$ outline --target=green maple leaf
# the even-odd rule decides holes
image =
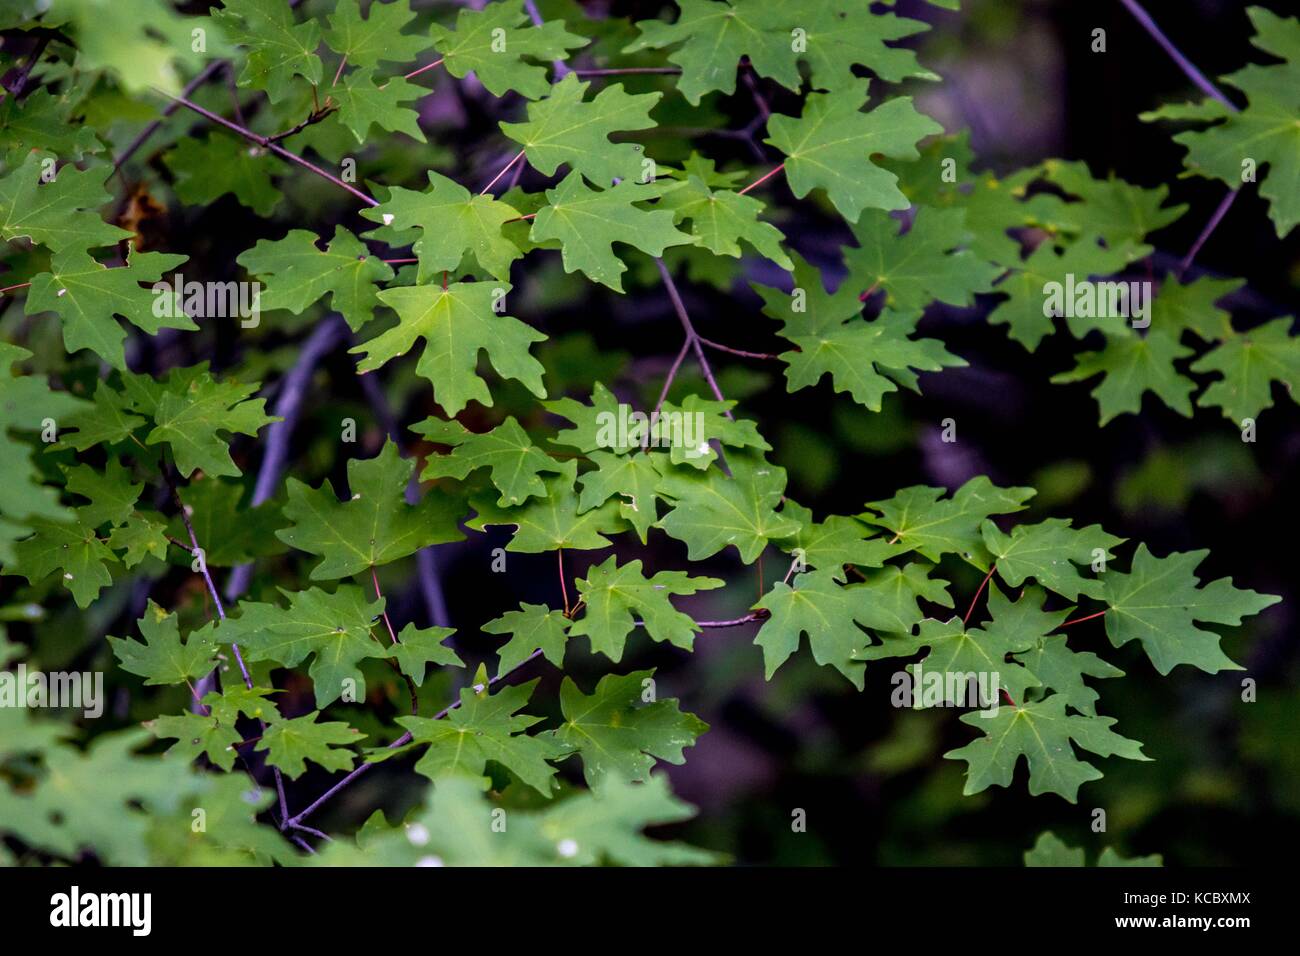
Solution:
[[[584,615],[570,626],[569,636],[588,636],[593,652],[602,653],[615,662],[621,660],[627,636],[639,624],[653,640],[690,650],[699,628],[691,617],[677,610],[669,599],[673,596],[689,595],[723,586],[725,582],[715,578],[690,576],[683,572],[662,571],[645,578],[640,559],[618,566],[616,556],[611,556],[603,564],[590,566],[586,578],[576,582],[579,593],[586,604]]]
[[[1168,195],[1168,185],[1147,189],[1130,184],[1111,175],[1106,180],[1094,179],[1085,162],[1072,162],[1050,159],[1042,163],[1042,178],[1079,200],[1053,206],[1054,215],[1046,217],[1045,226],[1078,234],[1099,236],[1110,248],[1139,243],[1146,235],[1164,228],[1181,218],[1188,208],[1185,204],[1167,208],[1161,208]]]
[[[242,741],[242,736],[233,724],[222,722],[208,715],[186,712],[179,715],[163,715],[145,723],[145,727],[160,740],[175,739],[175,743],[168,749],[167,753],[187,762],[195,761],[200,755],[205,756],[215,766],[228,773],[233,768],[237,755],[236,746]]]
[[[312,581],[345,577],[401,559],[429,545],[462,539],[457,526],[459,503],[435,492],[427,493],[418,504],[408,505],[403,496],[417,464],[401,458],[396,444],[389,439],[376,457],[367,460],[351,459],[347,463],[348,487],[352,496],[341,502],[326,483],[315,489],[291,477],[287,483],[289,499],[282,512],[292,525],[276,532],[277,537],[294,548],[323,556],[311,573]]]
[[[528,61],[566,60],[570,51],[587,45],[588,39],[566,32],[563,22],[552,19],[534,27],[521,0],[487,3],[482,9],[460,9],[453,29],[435,23],[431,28],[434,47],[443,55],[445,69],[455,77],[464,77],[472,71],[491,94],[499,98],[512,90],[531,100],[542,99],[551,87],[544,67]]]
[[[261,240],[252,248],[240,254],[236,261],[252,275],[262,277],[267,285],[260,293],[260,308],[264,311],[283,309],[297,315],[328,294],[333,309],[343,315],[350,328],[356,331],[372,319],[378,302],[376,286],[393,278],[394,271],[379,258],[369,254],[365,246],[348,230],[339,225],[325,251],[318,248],[316,234],[306,230],[292,230],[279,240]]]
[[[1038,678],[1043,688],[1048,688],[1062,696],[1068,706],[1087,716],[1096,716],[1095,704],[1099,697],[1098,693],[1084,682],[1083,677],[1110,678],[1124,676],[1124,672],[1090,652],[1078,652],[1069,648],[1066,635],[1043,635],[1034,647],[1013,655]]]
[[[1023,703],[1017,707],[1002,706],[992,717],[985,710],[962,715],[962,722],[979,729],[986,734],[962,748],[944,753],[945,758],[967,761],[967,780],[963,792],[967,795],[980,792],[991,786],[1010,786],[1020,757],[1025,756],[1029,769],[1029,792],[1034,796],[1052,792],[1075,804],[1079,785],[1102,777],[1102,773],[1076,755],[1071,743],[1099,756],[1121,756],[1128,759],[1146,761],[1139,743],[1114,733],[1110,728],[1115,722],[1114,718],[1065,714],[1065,698],[1058,694],[1037,702]]]
[[[795,292],[789,295],[771,287],[753,286],[765,302],[764,312],[784,323],[780,334],[798,348],[778,356],[787,363],[787,390],[793,392],[816,384],[829,373],[836,391],[849,392],[856,401],[877,412],[884,395],[898,390],[899,383],[915,390],[918,381],[914,369],[937,371],[945,367],[966,365],[965,361],[949,353],[938,340],[910,338],[921,315],[887,312],[870,321],[858,319],[863,307],[855,288],[845,282],[833,295],[826,292],[818,269],[796,256],[794,274]]]
[[[376,85],[372,71],[362,70],[350,73],[331,89],[330,94],[338,103],[339,118],[352,132],[358,144],[364,144],[372,126],[377,125],[383,130],[403,133],[424,144],[426,139],[418,124],[419,116],[417,110],[399,105],[426,96],[429,91],[400,77],[391,77]]]
[[[548,762],[567,754],[567,748],[552,741],[549,735],[528,735],[525,731],[542,719],[517,713],[528,701],[538,681],[534,680],[523,684],[503,687],[493,694],[467,687],[460,691],[460,706],[441,719],[412,716],[398,718],[397,722],[413,735],[413,747],[426,746],[425,752],[416,765],[416,770],[438,784],[446,777],[466,776],[486,786],[484,775],[489,761],[498,763],[544,796],[549,797],[555,786],[555,768]]]
[[[827,569],[798,574],[792,587],[784,582],[779,582],[754,606],[770,613],[753,642],[763,650],[766,678],[770,680],[776,671],[799,647],[801,635],[807,635],[813,656],[818,664],[833,666],[861,691],[864,685],[864,669],[859,662],[858,655],[868,642],[866,633],[857,626],[866,622],[870,614],[871,595],[867,589],[838,585],[834,570]]]
[[[188,205],[205,206],[213,203],[227,193],[262,217],[269,217],[284,197],[272,177],[289,172],[284,164],[269,151],[235,136],[214,133],[203,139],[188,137],[180,140],[166,156],[166,164],[176,175],[175,189],[177,197]]]
[[[1046,595],[1040,588],[1028,588],[1017,602],[1011,602],[995,585],[989,584],[989,622],[973,629],[955,616],[946,621],[928,619],[921,621],[917,633],[888,637],[881,643],[867,648],[857,656],[864,660],[911,656],[923,649],[929,649],[918,663],[907,668],[915,675],[919,667],[926,675],[943,674],[946,704],[965,703],[964,699],[949,700],[946,696],[954,678],[960,680],[962,692],[969,681],[980,679],[980,690],[991,694],[995,699],[980,702],[984,707],[997,706],[996,691],[1005,689],[1017,701],[1024,701],[1026,688],[1039,686],[1042,680],[1019,661],[1009,661],[1007,656],[1029,650],[1066,619],[1070,610],[1047,612],[1042,608]],[[925,689],[922,685],[914,690],[917,707]]]
[[[656,125],[648,113],[661,97],[659,92],[629,95],[618,82],[609,84],[590,101],[584,102],[583,97],[590,84],[571,73],[552,87],[547,98],[527,104],[527,123],[500,123],[505,135],[522,145],[529,164],[546,176],[553,175],[563,163],[599,186],[607,186],[615,180],[639,180],[642,175],[643,148],[638,144],[624,142],[610,143],[609,136],[614,133],[648,129]]]
[[[1017,265],[998,285],[995,291],[1008,293],[1009,298],[1001,303],[989,314],[988,321],[993,325],[1004,324],[1009,325],[1009,335],[1032,352],[1054,328],[1053,316],[1049,315],[1047,286],[1053,283],[1064,284],[1070,274],[1079,282],[1116,273],[1129,263],[1150,251],[1148,247],[1128,245],[1114,248],[1099,246],[1093,237],[1084,237],[1058,253],[1051,242],[1044,242],[1025,260]],[[1093,327],[1113,332],[1126,320],[1119,318],[1100,319],[1069,320],[1071,332],[1080,338]]]
[[[545,495],[513,508],[501,508],[491,496],[472,497],[470,502],[478,516],[465,523],[478,531],[489,525],[514,525],[516,530],[506,550],[524,553],[542,553],[562,548],[573,550],[598,550],[611,546],[611,542],[602,534],[623,531],[623,521],[616,515],[613,501],[580,513],[579,500],[574,490],[577,462],[572,460],[561,464],[559,474],[543,479]]]
[[[183,255],[131,251],[126,266],[108,269],[83,251],[65,250],[52,256],[50,271],[34,277],[24,308],[28,316],[52,311],[61,317],[65,348],[69,353],[89,348],[117,369],[126,369],[123,343],[127,334],[113,316],[120,315],[150,334],[156,334],[162,327],[195,330],[199,327],[182,311],[175,309],[170,316],[159,318],[154,310],[160,295],[139,286],[143,282],[153,283],[188,258]]]
[[[579,510],[584,512],[600,506],[612,498],[617,498],[620,516],[633,527],[644,545],[648,532],[658,519],[656,504],[656,488],[660,480],[660,474],[649,455],[622,455],[601,451],[591,451],[587,457],[597,468],[584,474],[577,480],[581,490],[578,505]]]
[[[458,183],[433,171],[428,171],[429,188],[425,193],[398,187],[389,187],[387,200],[376,207],[362,210],[363,217],[385,224],[383,228],[372,230],[367,235],[383,241],[398,238],[396,234],[409,229],[418,229],[420,234],[412,249],[419,260],[417,282],[426,283],[446,272],[457,272],[464,264],[471,272],[480,269],[503,281],[509,280],[511,263],[523,255],[520,249],[501,233],[503,224],[520,218],[520,213],[511,206],[488,195],[474,195]]]
[[[99,444],[112,444],[124,440],[147,421],[132,412],[133,403],[128,397],[102,380],[96,383],[92,407],[81,404],[63,419],[63,433],[59,445],[66,445],[80,452]]]
[[[870,569],[863,573],[863,583],[852,585],[853,588],[867,593],[869,598],[863,598],[863,615],[870,629],[886,634],[907,634],[926,617],[918,602],[923,599],[949,609],[953,606],[952,598],[948,592],[948,581],[928,577],[935,568],[919,562],[912,562],[905,565],[887,565],[879,569]]]
[[[264,426],[280,419],[264,414],[264,399],[250,398],[260,387],[260,383],[217,382],[204,370],[196,378],[171,383],[161,395],[154,413],[155,426],[145,439],[148,446],[168,442],[174,453],[178,470],[187,477],[199,468],[210,476],[238,476],[242,474],[230,456],[226,441],[219,437],[220,432],[254,436]]]
[[[1117,648],[1136,638],[1160,674],[1167,675],[1176,665],[1186,663],[1209,673],[1243,669],[1221,652],[1218,634],[1197,628],[1196,622],[1239,626],[1243,617],[1253,615],[1279,601],[1279,597],[1234,587],[1230,578],[1221,578],[1199,588],[1194,571],[1210,552],[1205,550],[1176,553],[1158,559],[1141,543],[1136,550],[1128,574],[1109,569],[1101,579],[1104,585],[1103,600],[1110,606],[1105,618],[1108,637]]]
[[[1052,383],[1067,383],[1085,381],[1101,373],[1104,377],[1091,394],[1097,399],[1100,412],[1100,424],[1105,425],[1120,414],[1141,412],[1142,396],[1149,390],[1167,406],[1185,417],[1192,417],[1190,396],[1195,386],[1192,381],[1179,373],[1174,362],[1193,354],[1192,350],[1180,344],[1175,337],[1164,331],[1152,328],[1146,335],[1109,335],[1102,351],[1079,353],[1075,369],[1052,376]]]
[[[306,770],[305,761],[310,760],[325,769],[334,771],[352,769],[354,755],[352,750],[340,749],[366,736],[342,721],[316,722],[319,710],[300,717],[275,721],[267,727],[254,749],[267,754],[267,762],[278,768],[291,779],[296,779]]]
[[[968,481],[949,498],[943,498],[944,490],[920,485],[900,490],[892,499],[869,503],[865,506],[869,511],[859,516],[869,524],[889,530],[898,542],[937,562],[944,554],[955,553],[982,570],[987,570],[991,560],[981,536],[980,528],[984,520],[992,515],[1013,513],[1024,509],[1026,501],[1035,494],[1033,489],[1024,487],[998,488],[985,476],[978,476]]]
[[[9,95],[0,101],[0,143],[4,152],[0,152],[0,159],[6,167],[18,167],[30,152],[37,150],[80,161],[86,153],[97,153],[105,149],[92,129],[80,124],[80,106],[71,90],[54,95],[48,88],[41,87],[31,91],[21,100]]]
[[[786,472],[751,453],[734,453],[728,456],[730,477],[715,467],[701,473],[673,469],[664,475],[656,492],[673,507],[657,524],[668,535],[687,544],[689,560],[703,560],[733,545],[744,563],[753,563],[772,539],[786,538],[798,531],[799,525],[795,519],[776,512],[786,486]]]
[[[512,416],[490,431],[478,434],[470,432],[457,422],[431,418],[412,427],[413,431],[434,443],[452,446],[452,454],[427,456],[423,480],[447,477],[462,479],[479,468],[489,468],[493,485],[502,493],[496,503],[504,508],[520,504],[530,497],[541,497],[546,494],[541,475],[563,473],[561,464],[535,446],[527,434]]]
[[[708,725],[693,715],[681,712],[675,699],[653,699],[647,704],[644,699],[645,685],[652,682],[653,669],[621,675],[608,674],[602,677],[591,695],[584,695],[573,681],[566,676],[560,688],[560,702],[565,722],[553,732],[556,739],[582,757],[584,779],[594,792],[601,793],[609,782],[648,781],[657,759],[678,765],[685,762],[683,750],[694,745],[699,736],[708,730]]]
[[[138,624],[144,643],[127,638],[108,637],[108,641],[124,670],[146,678],[145,685],[163,685],[187,683],[211,672],[214,666],[215,645],[207,632],[192,632],[187,642],[182,644],[176,614],[169,614],[150,600]]]
[[[324,39],[331,49],[345,58],[349,64],[369,69],[377,66],[381,62],[410,63],[429,47],[429,39],[420,35],[407,35],[400,33],[417,16],[409,7],[409,0],[370,3],[366,18],[362,18],[360,0],[341,0],[327,18],[328,27],[324,32]]]
[[[319,85],[322,79],[322,63],[316,53],[321,37],[319,25],[314,19],[295,24],[293,10],[287,5],[268,5],[256,0],[225,0],[224,9],[214,12],[218,19],[225,27],[232,42],[249,48],[238,84],[266,91],[273,103],[285,99],[294,89],[294,78],[300,76],[313,85]]]
[[[490,634],[509,634],[513,637],[498,650],[498,674],[505,674],[522,664],[531,654],[540,649],[544,657],[558,668],[563,666],[569,620],[562,612],[543,605],[521,603],[518,610],[510,611],[482,626],[480,631]]]
[[[575,448],[587,454],[602,448],[618,455],[642,447],[629,427],[627,436],[610,435],[607,423],[618,420],[621,404],[619,400],[605,385],[598,381],[592,384],[591,403],[585,404],[569,397],[540,403],[545,410],[574,424],[574,428],[562,429],[552,441],[558,445]],[[620,437],[626,437],[626,442],[619,441]]]
[[[1263,409],[1273,406],[1271,387],[1274,382],[1282,384],[1289,396],[1300,395],[1300,338],[1291,334],[1293,318],[1287,317],[1274,320],[1244,332],[1236,332],[1191,365],[1193,372],[1219,372],[1223,377],[1211,383],[1197,400],[1200,407],[1219,407],[1228,419],[1240,425],[1245,419],[1255,419]]]
[[[718,2],[711,0],[680,0],[681,14],[673,25],[656,20],[643,20],[636,23],[641,36],[623,48],[625,53],[664,48],[680,44],[680,48],[669,55],[668,61],[683,68],[676,88],[693,105],[698,105],[703,95],[717,90],[729,95],[735,91],[737,67],[742,58],[747,57],[759,73],[775,80],[792,91],[799,90],[800,78],[791,45],[789,28],[781,33],[770,27],[764,5],[753,0]]]
[[[742,239],[762,255],[788,270],[794,269],[793,262],[781,247],[785,236],[774,226],[757,218],[765,206],[759,199],[726,189],[714,190],[699,175],[689,174],[680,185],[668,192],[657,207],[672,211],[675,223],[690,222],[691,230],[699,245],[718,255],[740,258]]]
[[[694,243],[694,238],[674,227],[674,213],[665,209],[643,210],[633,204],[658,197],[662,190],[656,185],[624,180],[613,186],[599,190],[590,189],[578,172],[571,172],[557,187],[546,192],[548,203],[536,215],[529,236],[535,242],[554,239],[559,241],[566,273],[581,271],[591,279],[619,292],[623,291],[621,277],[627,266],[612,252],[614,243],[630,245],[658,258],[667,247]]]
[[[427,665],[431,663],[441,666],[464,666],[463,662],[455,651],[442,643],[455,632],[455,628],[443,627],[418,628],[413,624],[408,624],[403,628],[391,650],[401,672],[412,678],[417,687],[422,685]]]
[[[1203,276],[1184,284],[1171,274],[1165,277],[1151,305],[1151,325],[1179,338],[1184,330],[1190,330],[1206,342],[1214,342],[1232,336],[1234,332],[1229,311],[1215,306],[1217,302],[1242,288],[1246,280],[1236,278],[1220,279],[1209,276]]]
[[[224,619],[215,630],[216,641],[239,644],[247,662],[273,661],[286,667],[296,667],[310,655],[314,658],[308,671],[313,683],[317,708],[323,708],[344,695],[345,682],[351,681],[356,693],[349,699],[364,700],[366,682],[358,665],[363,659],[392,657],[390,651],[373,636],[374,619],[383,610],[383,601],[368,602],[359,586],[345,585],[332,594],[316,588],[295,592],[280,590],[290,603],[287,607],[261,602],[240,602],[240,616]]]
[[[80,465],[67,469],[65,490],[89,499],[91,504],[79,506],[77,510],[78,518],[87,526],[98,527],[106,523],[116,525],[124,522],[134,509],[144,485],[130,483],[131,473],[119,460],[110,458],[101,472],[86,465]]]
[[[919,155],[915,144],[922,138],[943,131],[939,124],[915,110],[909,97],[894,97],[868,113],[860,112],[866,98],[866,80],[860,80],[833,93],[812,93],[806,100],[800,118],[775,113],[768,120],[769,137],[765,141],[785,154],[784,172],[794,195],[801,199],[816,187],[825,190],[830,201],[845,219],[855,223],[865,208],[893,210],[908,208],[909,202],[897,187],[897,177],[871,162],[871,156],[882,155],[897,159],[916,159]]]
[[[1028,577],[1071,600],[1077,600],[1080,594],[1099,599],[1104,587],[1100,579],[1084,579],[1074,565],[1093,566],[1100,558],[1103,569],[1114,556],[1109,551],[1126,540],[1106,533],[1098,524],[1075,530],[1067,519],[1048,519],[1033,525],[1018,525],[1008,534],[1002,533],[991,520],[980,525],[983,540],[993,558],[1000,576],[1011,587],[1020,587]]]
[[[204,550],[204,561],[208,567],[233,567],[261,557],[284,552],[286,548],[275,536],[275,532],[285,526],[280,506],[271,501],[252,508],[244,501],[245,489],[238,484],[211,477],[205,477],[191,482],[178,493],[188,513],[189,522]],[[168,533],[178,539],[187,541],[188,535],[184,521],[177,515],[172,520]]]
[[[761,4],[767,21],[788,41],[795,27],[804,30],[804,49],[797,55],[810,65],[812,87],[821,91],[855,86],[858,82],[853,66],[864,65],[883,80],[894,83],[911,78],[938,80],[938,75],[919,66],[913,51],[905,47],[886,46],[887,42],[901,40],[929,29],[927,23],[871,10],[869,5],[854,4],[849,0],[834,2],[808,0],[804,2],[774,6]]]
[[[52,181],[44,181],[46,155],[35,152],[28,154],[22,165],[12,169],[0,179],[0,238],[10,241],[22,237],[55,251],[80,251],[117,242],[131,235],[128,231],[104,222],[97,210],[112,199],[103,185],[113,171],[107,166],[82,171],[68,165],[59,170]]]
[[[85,609],[95,600],[101,590],[113,582],[106,564],[117,562],[111,549],[96,535],[94,527],[75,519],[69,523],[52,521],[46,518],[33,516],[26,520],[35,534],[13,546],[14,561],[5,563],[5,573],[22,574],[32,585],[55,572],[61,572],[61,582],[72,594],[78,607]]]
[[[132,568],[142,562],[146,556],[151,555],[159,560],[165,560],[170,546],[167,533],[167,522],[160,513],[143,513],[129,516],[123,524],[113,529],[107,540],[108,546],[115,551],[124,550],[125,554],[121,555],[120,559],[125,567]]]
[[[1285,62],[1272,66],[1250,65],[1221,79],[1246,95],[1247,105],[1236,113],[1212,98],[1195,105],[1167,107],[1141,115],[1141,119],[1191,120],[1207,128],[1187,131],[1172,137],[1188,150],[1184,163],[1193,172],[1222,181],[1234,190],[1242,186],[1244,161],[1250,160],[1253,167],[1268,166],[1268,173],[1261,178],[1259,194],[1269,202],[1269,213],[1279,238],[1286,236],[1300,220],[1300,202],[1294,186],[1300,177],[1300,129],[1294,124],[1300,101],[1300,20],[1283,18],[1261,7],[1246,9],[1256,31],[1251,44]]]
[[[845,261],[850,277],[847,284],[852,288],[885,290],[887,305],[902,311],[919,310],[936,301],[962,306],[973,306],[975,294],[990,292],[1002,269],[981,259],[968,248],[974,235],[966,228],[966,211],[958,209],[919,209],[909,229],[900,235],[897,220],[881,210],[867,210],[852,229],[859,247],[845,249]]]
[[[845,565],[873,568],[882,566],[884,561],[903,550],[896,545],[892,546],[872,529],[855,517],[829,515],[824,522],[815,522],[809,509],[787,499],[781,512],[799,523],[798,533],[777,542],[781,549],[792,554],[807,567],[831,571],[833,579],[842,583],[846,580]]]
[[[382,367],[388,361],[409,351],[420,337],[426,342],[415,371],[434,384],[435,400],[449,416],[459,413],[472,399],[491,407],[493,399],[483,379],[476,372],[478,353],[485,350],[492,365],[500,376],[520,381],[534,396],[545,397],[541,364],[528,353],[530,345],[547,338],[519,320],[496,312],[494,307],[511,288],[507,283],[477,282],[457,282],[444,289],[433,286],[392,287],[379,293],[379,299],[398,313],[399,324],[350,350],[365,354],[357,369],[363,373]]]
[[[1070,847],[1049,831],[1041,834],[1032,848],[1024,852],[1024,862],[1027,867],[1085,867],[1084,849]],[[1110,847],[1105,847],[1097,859],[1096,867],[1163,867],[1163,857],[1159,854],[1130,858],[1123,857]]]

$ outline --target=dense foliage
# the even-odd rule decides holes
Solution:
[[[463,8],[398,0],[228,0],[207,13],[163,0],[19,0],[0,13],[6,88],[0,104],[0,236],[6,241],[0,379],[0,559],[5,577],[0,663],[10,670],[106,673],[102,716],[0,705],[0,859],[145,864],[712,863],[728,848],[646,829],[691,818],[659,764],[682,764],[710,727],[667,691],[714,634],[745,634],[725,680],[772,679],[809,658],[847,692],[885,697],[916,684],[900,707],[966,707],[945,756],[965,774],[942,785],[972,795],[1016,787],[1067,813],[1110,768],[1151,759],[1109,703],[1180,671],[1219,675],[1234,700],[1251,681],[1221,636],[1279,600],[1203,568],[1210,551],[1136,541],[1121,513],[1092,524],[1058,494],[1041,510],[1027,474],[918,484],[874,473],[849,506],[806,470],[835,434],[911,443],[902,398],[976,362],[942,334],[949,314],[1017,344],[1015,375],[1065,394],[1088,382],[1097,410],[1085,448],[1127,415],[1183,415],[1252,452],[1275,400],[1300,388],[1300,344],[1288,316],[1246,326],[1228,304],[1245,283],[1158,259],[1151,237],[1191,214],[1169,194],[1056,158],[1001,173],[980,169],[967,131],[948,132],[917,103],[942,77],[916,50],[927,24],[879,4],[817,0],[683,0],[622,16],[573,4],[499,0]],[[1279,239],[1300,223],[1300,21],[1250,8],[1259,60],[1224,78],[1237,99],[1165,104],[1142,118],[1179,125],[1187,172],[1258,191]],[[1086,854],[1045,831],[1025,857],[1033,865],[1082,865]],[[960,448],[964,411],[920,423]],[[1122,279],[1131,315],[1106,310],[1104,277]],[[821,429],[791,428],[793,402],[820,408]],[[1053,374],[1028,355],[1065,351],[1073,365]],[[1101,843],[1086,858],[1144,865]],[[352,782],[382,773],[395,789],[382,795]],[[726,313],[729,345],[702,336]],[[802,833],[800,802],[777,812]]]

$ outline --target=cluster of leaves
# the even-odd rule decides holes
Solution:
[[[60,0],[0,20],[0,29],[59,33],[22,90],[0,101],[0,230],[27,315],[58,331],[62,348],[0,346],[1,552],[5,574],[26,578],[23,602],[57,601],[62,588],[85,610],[117,584],[199,575],[203,587],[176,591],[174,613],[149,602],[134,637],[108,639],[121,670],[174,690],[146,724],[167,754],[146,756],[139,730],[98,735],[85,751],[70,744],[71,729],[0,707],[0,829],[34,850],[65,859],[88,849],[107,863],[297,860],[301,814],[253,823],[271,798],[234,771],[261,756],[278,783],[308,770],[347,771],[416,754],[415,771],[434,783],[426,803],[396,827],[378,817],[318,855],[322,863],[710,863],[715,855],[640,833],[690,815],[652,768],[681,761],[707,725],[657,693],[652,670],[605,674],[587,694],[568,676],[559,688],[557,724],[525,712],[539,683],[504,679],[539,656],[556,667],[583,650],[620,665],[633,631],[687,652],[706,625],[673,603],[727,583],[626,556],[658,535],[684,544],[688,561],[756,562],[772,549],[790,555],[790,569],[736,623],[754,624],[768,679],[807,641],[812,657],[862,689],[868,661],[902,657],[931,672],[993,674],[1010,699],[996,712],[963,716],[980,735],[948,756],[968,764],[966,793],[1011,784],[1023,755],[1030,792],[1076,800],[1079,786],[1102,775],[1081,753],[1144,760],[1140,744],[1114,732],[1086,678],[1119,678],[1121,671],[1057,633],[1086,598],[1115,648],[1136,640],[1161,675],[1184,663],[1210,673],[1236,668],[1207,625],[1236,625],[1276,599],[1194,574],[1206,551],[1156,556],[1139,543],[1123,571],[1111,566],[1124,539],[1062,519],[1010,525],[1034,492],[975,478],[953,492],[918,486],[822,521],[790,496],[769,442],[714,383],[673,274],[730,287],[756,256],[786,278],[752,287],[790,347],[779,355],[790,393],[830,382],[872,413],[887,395],[965,361],[917,329],[927,307],[999,296],[987,317],[1032,351],[1056,326],[1042,308],[1046,282],[1119,274],[1151,252],[1144,239],[1182,216],[1160,190],[1095,177],[1080,163],[1049,161],[1003,178],[971,171],[971,150],[889,85],[938,79],[900,41],[926,25],[857,3],[683,0],[674,22],[534,21],[520,0],[500,0],[433,20],[401,1],[340,0],[326,14],[252,0],[229,0],[210,16],[181,17],[162,0],[136,0],[140,35],[106,47],[85,0]],[[193,29],[205,35],[207,63],[228,59],[236,77],[234,121],[219,89],[183,101],[158,164],[141,170],[184,209],[232,197],[279,235],[232,250],[229,259],[263,287],[260,305],[281,332],[337,312],[360,375],[409,366],[438,411],[409,429],[428,449],[422,468],[390,439],[375,457],[347,459],[345,482],[260,487],[270,460],[237,439],[293,426],[268,412],[261,377],[285,366],[250,356],[237,368],[145,366],[149,340],[205,332],[182,297],[147,287],[176,273],[186,256],[140,249],[141,234],[106,221],[124,102],[145,121],[206,59],[191,52]],[[1194,384],[1175,368],[1187,332],[1214,346],[1190,370],[1222,373],[1198,398],[1237,422],[1271,404],[1270,384],[1300,379],[1300,350],[1285,318],[1241,332],[1217,306],[1238,282],[1165,278],[1145,331],[1104,319],[1067,318],[1071,336],[1105,338],[1062,382],[1105,375],[1096,393],[1104,420],[1138,409],[1145,390],[1187,415]],[[503,638],[493,678],[482,665],[447,708],[427,717],[419,689],[463,665],[446,626],[392,628],[377,571],[487,528],[510,528],[506,553],[558,553],[562,606],[526,603],[475,629]],[[548,339],[515,282],[555,250],[566,273],[622,295],[631,283],[672,298],[686,337],[653,415],[631,419],[612,382],[565,389],[533,350]],[[842,282],[794,250],[747,178],[692,150],[663,162],[646,154],[663,116],[712,116],[708,103],[735,91],[739,73],[802,97],[794,112],[763,116],[788,189],[849,229]],[[426,143],[415,80],[438,65],[457,82],[469,76],[514,111],[498,128],[513,157],[478,191],[421,163],[404,186],[383,184],[378,161],[366,193],[300,156],[310,149],[332,170],[388,138]],[[1243,70],[1250,106],[1191,147],[1214,176],[1281,102],[1290,65]],[[406,684],[413,710],[390,745],[360,749],[370,717],[376,674]],[[987,572],[988,619],[970,625],[936,568],[945,559]],[[575,58],[681,68],[647,93],[566,67]],[[231,584],[223,607],[210,574],[253,562],[267,575],[256,601]],[[694,351],[712,389],[667,401],[673,376]],[[570,603],[563,554],[614,549],[577,579]],[[289,686],[309,681],[315,709],[289,707]],[[322,216],[321,188],[360,219]],[[491,828],[496,800],[512,805],[508,836]],[[263,470],[251,494],[241,462],[261,457]],[[1259,41],[1270,54],[1300,57],[1291,41]],[[208,812],[205,834],[188,826],[191,806]],[[576,756],[585,790],[560,777]],[[1280,232],[1297,220],[1272,196]],[[1041,842],[1034,857],[1074,856]],[[1174,117],[1220,120],[1208,107]],[[526,165],[540,190],[516,185]]]

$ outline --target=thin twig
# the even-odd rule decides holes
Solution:
[[[668,269],[662,260],[656,257],[655,261],[674,308],[700,365],[702,373],[712,392],[719,401],[725,402],[726,400],[718,385],[699,339]],[[730,409],[725,409],[724,414],[729,418],[735,418]]]
[[[776,360],[780,357],[771,353],[756,352],[739,349],[721,344],[708,339],[702,336],[698,336],[700,342],[704,345],[713,349],[735,355],[743,357],[766,360]]]
[[[1224,218],[1233,204],[1238,195],[1238,190],[1232,188],[1226,194],[1187,254],[1179,264],[1177,276],[1180,280],[1190,267],[1201,249]]]
[[[1196,86],[1234,112],[1238,109],[1222,92],[1219,88],[1204,75],[1169,39],[1149,15],[1137,0],[1119,0],[1124,6],[1175,62]]]
[[[181,106],[180,102],[175,100],[163,109],[159,118],[150,122],[132,141],[114,161],[114,170],[118,171],[158,129],[166,119],[175,113]],[[228,65],[227,61],[219,60],[211,63],[196,75],[182,90],[181,98],[186,98],[218,72]]]
[[[665,379],[657,402],[654,408],[654,414],[657,415],[666,400],[675,378],[686,356],[691,349],[691,341],[689,335],[684,340],[683,344],[672,364]],[[647,441],[649,436],[647,431]]]

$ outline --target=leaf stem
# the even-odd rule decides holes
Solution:
[[[747,186],[739,191],[737,195],[744,195],[785,170],[785,163],[783,162]]]

